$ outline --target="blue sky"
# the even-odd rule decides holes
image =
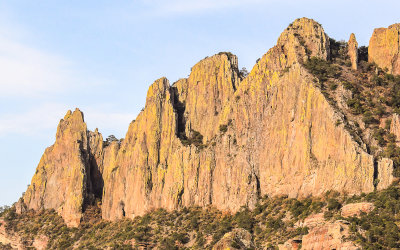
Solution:
[[[105,138],[110,133],[123,138],[130,122],[144,106],[148,86],[159,77],[165,76],[172,82],[188,75],[192,66],[204,57],[223,51],[230,51],[239,57],[239,67],[246,67],[250,70],[258,58],[274,45],[279,35],[294,19],[305,16],[316,20],[322,24],[327,34],[337,40],[346,39],[354,31],[360,45],[367,45],[374,28],[387,26],[400,21],[400,4],[399,0],[385,1],[356,0],[341,1],[249,0],[245,1],[233,0],[195,0],[83,1],[72,0],[66,1],[0,1],[0,205],[10,205],[20,197],[30,180],[45,148],[53,144],[57,125],[68,109],[80,108],[84,113],[89,129],[99,128]]]

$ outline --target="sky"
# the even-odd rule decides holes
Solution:
[[[296,18],[305,17],[312,18],[322,24],[327,34],[337,40],[347,40],[352,32],[356,35],[359,45],[367,45],[374,28],[384,27],[400,21],[400,1],[396,0],[338,0],[334,1],[290,0],[136,0],[116,0],[112,1],[100,0],[37,1],[27,0],[0,1],[0,205],[10,205],[17,200],[30,182],[41,156],[46,148],[54,143],[57,125],[68,110],[78,108],[83,111],[89,130],[99,129],[104,138],[112,134],[119,138],[124,138],[129,124],[145,105],[146,92],[150,84],[160,77],[166,76],[171,84],[180,78],[187,77],[193,65],[205,57],[224,51],[230,51],[238,56],[240,68],[245,67],[250,70],[258,59],[274,45],[281,32]]]

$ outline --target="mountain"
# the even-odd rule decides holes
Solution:
[[[357,194],[374,191],[377,182],[379,190],[390,185],[391,160],[374,156],[365,141],[352,134],[346,112],[332,105],[315,78],[303,65],[310,58],[326,61],[331,59],[333,46],[319,23],[307,18],[302,18],[294,21],[280,36],[276,46],[272,48],[259,60],[247,77],[240,76],[237,57],[229,53],[221,53],[204,59],[192,67],[191,75],[170,85],[166,78],[157,79],[148,90],[145,108],[130,125],[124,140],[105,144],[100,133],[88,131],[81,110],[69,111],[58,126],[55,144],[46,150],[29,187],[22,199],[23,204],[29,209],[56,209],[70,225],[78,225],[86,204],[91,204],[96,197],[102,200],[102,215],[104,219],[115,220],[124,217],[131,218],[157,208],[165,208],[171,210],[194,205],[205,206],[211,204],[219,209],[235,212],[242,206],[254,207],[260,197],[266,195],[288,195],[292,197],[303,197],[320,195],[329,190]],[[390,71],[396,71],[398,47],[392,45],[399,39],[398,26],[394,25],[386,29],[375,29],[368,53],[370,62],[381,63],[379,55],[385,56],[383,68],[392,56]],[[387,37],[396,31],[397,40]],[[389,173],[382,175],[383,169],[389,169]],[[347,99],[344,92],[338,99]]]
[[[318,22],[307,18],[300,18],[291,23],[278,38],[277,44],[258,60],[250,73],[238,70],[238,58],[227,51],[205,58],[192,67],[189,77],[179,80],[171,85],[166,78],[159,78],[148,89],[145,107],[130,125],[125,138],[120,140],[110,137],[105,142],[99,131],[88,131],[83,114],[79,109],[68,112],[58,125],[55,144],[45,150],[29,187],[15,206],[16,212],[24,214],[31,210],[39,211],[53,209],[62,217],[68,226],[77,227],[84,219],[85,212],[96,204],[100,204],[101,218],[114,222],[126,218],[132,219],[158,209],[172,211],[194,207],[212,207],[220,211],[232,213],[240,212],[244,207],[255,210],[264,197],[284,197],[300,199],[322,196],[328,192],[335,192],[341,195],[358,195],[386,189],[397,179],[400,162],[400,122],[399,118],[400,102],[399,24],[374,30],[369,47],[359,47],[353,33],[348,42],[338,42],[328,36]]]

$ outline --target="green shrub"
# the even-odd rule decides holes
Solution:
[[[330,78],[338,78],[341,74],[341,73],[338,66],[334,65],[331,63],[322,59],[315,57],[313,57],[307,61],[304,65],[306,69],[308,69],[310,73],[317,77],[321,83],[325,82]]]
[[[228,126],[226,125],[220,125],[219,127],[219,131],[223,133],[227,132],[227,130]]]
[[[356,98],[352,98],[352,99],[347,100],[347,104],[351,110],[352,113],[356,115],[362,114],[364,111],[363,105],[361,104],[360,100]]]
[[[239,226],[237,227],[243,228],[251,232],[252,232],[254,224],[254,218],[253,218],[250,210],[246,207],[247,208],[244,208],[240,211],[236,213],[234,217],[234,222]]]
[[[365,124],[368,125],[378,123],[379,121],[375,119],[370,111],[366,111],[365,113],[364,111],[363,118],[364,119],[362,119]]]
[[[338,210],[340,209],[342,205],[341,204],[338,200],[334,198],[330,198],[329,200],[328,198],[328,202],[327,207],[329,211]]]

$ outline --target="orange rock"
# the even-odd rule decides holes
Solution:
[[[302,241],[302,249],[324,250],[327,249],[345,249],[349,250],[362,249],[356,245],[352,242],[346,239],[350,236],[348,225],[347,221],[336,221],[332,223],[327,222],[327,223],[321,226],[316,227],[310,230],[308,234],[303,236]]]
[[[373,62],[383,69],[388,69],[389,73],[396,74],[400,74],[400,23],[391,25],[387,28],[379,28],[375,29],[371,38],[370,37],[368,52],[368,58],[369,62]]]
[[[355,203],[347,204],[341,208],[341,215],[344,217],[359,216],[362,212],[367,213],[371,212],[375,207],[373,204],[374,203],[365,202],[361,202],[359,203]]]
[[[301,243],[302,242],[301,238],[297,238],[295,239],[290,239],[283,244],[278,245],[278,249],[281,250],[295,250],[300,249]]]
[[[133,218],[160,207],[170,210],[196,205],[203,206],[212,205],[220,210],[236,212],[244,205],[253,208],[261,195],[288,195],[292,197],[305,197],[311,195],[320,195],[328,190],[357,194],[374,190],[374,157],[367,153],[365,145],[357,143],[344,125],[337,125],[337,121],[344,121],[344,114],[331,105],[315,83],[316,79],[304,68],[303,63],[312,56],[325,60],[329,58],[329,39],[321,25],[311,19],[303,18],[296,20],[281,34],[276,45],[259,60],[245,79],[239,79],[237,57],[229,53],[221,53],[204,59],[193,67],[189,78],[180,80],[171,86],[166,78],[157,79],[148,90],[145,108],[130,125],[123,142],[114,142],[107,146],[103,144],[102,135],[97,131],[88,133],[81,111],[69,112],[60,123],[55,144],[46,150],[23,200],[27,207],[32,209],[53,208],[59,212],[69,225],[78,225],[85,204],[102,195],[102,217],[109,220],[116,220],[124,217]],[[390,162],[383,162],[377,168],[386,170],[378,174],[380,189],[390,185],[391,167]]]
[[[350,36],[348,43],[348,55],[349,55],[353,70],[357,70],[358,66],[358,44],[355,36],[353,32]]]
[[[304,221],[300,221],[297,223],[296,224],[297,227],[305,227],[312,228],[321,225],[325,223],[324,213],[319,213],[317,214],[313,214],[307,217]]]
[[[102,188],[101,184],[94,179],[100,175],[99,164],[94,162],[97,158],[98,162],[102,158],[101,154],[103,141],[101,135],[97,131],[93,133],[88,131],[81,111],[77,109],[73,112],[69,111],[61,121],[58,127],[56,137],[56,142],[50,147],[46,149],[39,163],[35,174],[32,179],[31,183],[22,199],[28,209],[38,210],[45,209],[55,209],[64,219],[67,225],[72,226],[78,226],[81,218],[84,205],[92,200],[95,189],[101,194]],[[91,176],[94,172],[98,176]]]

